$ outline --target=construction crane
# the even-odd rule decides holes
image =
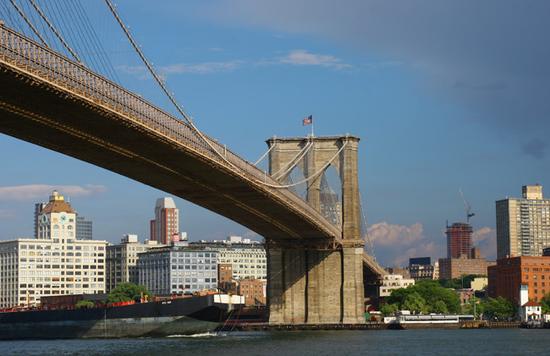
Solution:
[[[462,192],[461,188],[459,188],[459,192],[463,201],[466,213],[467,220],[466,220],[468,224],[471,217],[475,216],[475,213],[471,212],[471,206],[467,201],[464,196],[463,192]]]

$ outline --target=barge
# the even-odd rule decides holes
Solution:
[[[134,337],[158,337],[174,335],[186,335],[214,331],[224,323],[232,309],[241,307],[244,303],[243,297],[218,294],[209,295],[119,306],[98,307],[86,309],[62,310],[33,310],[4,312],[0,313],[0,340],[19,339],[119,338]]]

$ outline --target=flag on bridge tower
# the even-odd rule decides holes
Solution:
[[[313,119],[312,115],[308,115],[310,116],[304,118],[302,122],[303,122],[303,126],[312,125],[313,123]]]

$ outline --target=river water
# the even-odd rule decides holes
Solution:
[[[346,331],[268,332],[237,332],[218,334],[206,334],[191,336],[176,336],[165,338],[119,339],[107,340],[4,341],[0,343],[0,355],[189,355],[215,355],[219,356],[236,355],[353,355],[361,354],[378,355],[507,355],[550,354],[550,330],[505,329],[449,330],[380,330]]]

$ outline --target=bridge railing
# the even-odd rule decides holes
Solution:
[[[279,184],[263,171],[240,157],[210,137],[204,136],[216,150],[216,152],[187,124],[148,102],[141,97],[127,90],[115,83],[93,72],[84,66],[0,24],[0,55],[3,60],[29,73],[93,102],[98,105],[128,116],[146,126],[186,146],[190,146],[195,150],[234,171],[218,154],[223,154],[225,159],[240,170],[239,174],[245,178],[258,180],[275,185]],[[330,224],[322,215],[309,207],[307,203],[288,189],[272,189],[264,187],[281,198],[290,206],[305,209],[307,216],[322,226],[331,226],[326,230],[331,231],[334,237],[339,237],[339,229]]]

